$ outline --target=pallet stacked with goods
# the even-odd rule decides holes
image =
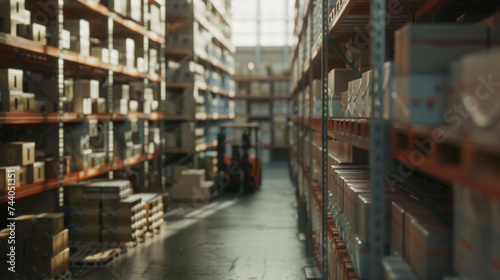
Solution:
[[[2,66],[0,70],[0,135],[0,152],[6,155],[0,162],[0,204],[4,207],[16,205],[19,212],[11,214],[18,217],[23,211],[62,212],[65,208],[65,192],[74,183],[89,179],[124,180],[130,184],[133,191],[158,193],[164,190],[160,160],[164,143],[162,124],[165,95],[163,54],[165,39],[165,3],[161,0],[98,1],[94,0],[57,1],[45,4],[22,0],[2,1],[4,9],[0,14],[0,47]],[[52,267],[48,279],[64,273],[65,269]],[[95,214],[95,209],[85,209],[85,214]],[[53,266],[61,261],[53,261]]]
[[[164,119],[165,129],[166,153],[171,155],[172,160],[167,163],[166,172],[171,182],[180,178],[174,178],[174,165],[183,162],[188,155],[190,162],[192,155],[196,158],[198,154],[217,147],[217,136],[220,124],[234,119],[234,103],[233,98],[235,90],[233,76],[235,71],[233,54],[236,48],[231,44],[231,20],[229,13],[224,4],[216,0],[173,0],[167,2],[166,11],[167,18],[165,50],[164,54],[166,62],[166,103]]]
[[[292,53],[291,102],[293,127],[290,139],[293,143],[290,165],[299,200],[299,226],[307,235],[307,250],[311,256],[316,257],[324,279],[456,279],[495,279],[500,277],[498,247],[500,228],[494,217],[498,216],[500,194],[497,187],[499,165],[498,124],[498,93],[495,82],[500,73],[496,63],[500,57],[500,13],[491,14],[500,6],[492,1],[478,1],[464,5],[462,1],[443,0],[421,1],[319,1],[298,0],[296,4],[295,33],[299,40]]]
[[[259,75],[240,75],[235,76],[236,85],[235,106],[236,122],[257,122],[259,125],[259,143],[261,147],[261,152],[264,163],[273,160],[284,160],[283,155],[290,147],[288,141],[289,100],[290,80],[288,75],[273,75],[269,76]]]

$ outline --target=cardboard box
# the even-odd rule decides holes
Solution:
[[[127,100],[130,99],[130,86],[127,84],[122,84],[120,85],[113,85],[113,100],[119,100],[123,99]]]
[[[420,279],[441,279],[446,275],[453,273],[452,268],[452,239],[450,230],[441,225],[432,215],[427,215],[412,219],[409,230],[409,234],[411,239],[411,243],[408,258],[410,265]]]
[[[138,112],[139,106],[139,102],[136,100],[129,100],[129,111],[132,112]]]
[[[73,82],[74,92],[74,96],[77,97],[89,97],[93,99],[95,99],[99,98],[99,81],[97,80],[76,80]]]
[[[12,142],[8,143],[0,143],[0,153],[6,156],[4,157],[0,157],[0,165],[6,166],[15,165],[25,166],[26,165],[33,164],[35,161],[35,142]]]
[[[118,50],[114,49],[112,49],[110,53],[110,64],[113,65],[118,65],[119,63],[119,54]]]
[[[105,63],[109,63],[110,61],[109,53],[109,49],[101,47],[91,47],[90,52],[92,57],[93,56],[99,58]]]
[[[5,192],[7,192],[9,187],[13,185],[18,188],[20,184],[20,182],[18,178],[19,176],[20,166],[3,166],[5,167],[0,167],[0,191]],[[13,171],[15,172],[10,172]]]
[[[347,91],[348,89],[348,83],[351,81],[359,78],[355,72],[349,69],[334,69],[329,72],[328,77],[328,86],[330,90],[330,95],[333,95],[340,96],[341,93]]]
[[[4,19],[0,24],[0,29],[2,32],[9,33],[14,36],[18,34],[16,34],[16,25],[21,24],[25,24],[26,22],[25,6],[25,2],[20,0],[14,0],[10,1],[2,1],[3,8],[0,12],[0,16]]]
[[[104,165],[106,162],[106,153],[102,152],[98,153],[95,153],[91,154],[90,159],[91,157],[91,165],[94,167],[96,167]]]
[[[128,113],[129,101],[128,99],[114,99],[113,106],[114,104],[114,113],[126,115]]]
[[[70,32],[70,48],[71,50],[79,53],[84,56],[90,56],[90,44],[89,40],[90,36],[90,29],[89,22],[85,20],[81,19],[79,20],[64,20],[64,28]]]
[[[45,45],[47,44],[46,33],[46,26],[40,24],[34,23],[32,25],[33,36],[33,40],[42,44]]]
[[[73,100],[73,109],[75,113],[88,114],[92,114],[92,98],[86,97],[81,98],[77,94]]]
[[[106,113],[106,102],[105,98],[94,98],[96,99],[92,99],[92,112],[94,113],[101,114]]]
[[[64,29],[63,29],[61,34],[62,42],[62,48],[65,49],[70,49],[71,47],[71,36],[69,31]]]
[[[19,184],[20,186],[28,184],[27,183],[27,170],[26,166],[21,166],[18,171],[16,178],[19,182]]]
[[[23,100],[22,103],[24,107],[23,110],[25,112],[36,112],[35,97],[36,96],[32,93],[23,93],[22,96]]]
[[[23,93],[20,91],[16,91],[0,90],[1,98],[1,111],[6,112],[24,112],[24,102]]]
[[[453,24],[413,24],[404,26],[395,32],[395,71],[397,76],[415,74],[443,74],[447,73],[449,64],[459,59],[464,55],[482,50],[487,48],[487,27],[481,25]]]
[[[126,39],[116,39],[113,41],[113,45],[116,49],[118,52],[119,59],[119,63],[124,65],[128,67],[132,67],[133,69],[135,62],[135,42],[133,39],[129,38],[124,38]]]
[[[45,213],[37,216],[35,222],[34,227],[34,231],[38,234],[43,234],[54,235],[64,230],[64,213]]]
[[[128,0],[127,11],[127,16],[133,20],[139,23],[143,23],[143,1],[139,0]]]
[[[409,76],[401,76],[395,77],[395,94],[392,95],[393,109],[393,119],[400,122],[425,125],[437,125],[443,123],[443,114],[445,110],[447,91],[447,76],[443,75],[418,75],[414,74]]]

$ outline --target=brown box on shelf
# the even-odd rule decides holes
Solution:
[[[54,235],[64,230],[64,213],[43,213],[45,214],[38,215],[35,222],[34,229],[37,234],[45,234]]]
[[[27,170],[26,166],[21,166],[19,170],[18,175],[16,179],[19,181],[19,185],[22,185],[20,186],[27,184]]]
[[[35,163],[26,166],[27,168],[27,183],[34,183],[43,182],[45,179],[45,162],[33,162]]]
[[[93,98],[91,102],[92,102],[92,113],[103,114],[101,113],[106,113],[106,102],[105,98]]]
[[[91,56],[93,56],[99,58],[105,63],[109,63],[109,49],[101,47],[91,47],[90,52]]]
[[[70,49],[74,51],[79,53],[84,56],[90,56],[90,44],[89,40],[90,36],[90,29],[89,22],[85,20],[81,19],[75,19],[71,20],[64,20],[64,29],[68,30],[71,34],[70,39]]]
[[[105,152],[98,152],[100,153],[95,153],[91,154],[90,159],[91,157],[91,165],[94,167],[96,167],[104,165],[106,161],[106,156]]]
[[[16,188],[20,185],[18,178],[19,174],[20,166],[3,166],[5,167],[0,167],[0,191],[6,192],[9,186],[13,183]],[[14,170],[14,178],[9,178],[13,176],[9,174],[8,169],[9,170]]]
[[[5,155],[4,157],[0,157],[0,165],[8,166],[9,165],[18,165],[22,166],[26,165],[33,164],[35,160],[35,142],[11,142],[9,143],[4,143],[0,144],[0,154]]]
[[[0,103],[1,101],[1,105],[0,108],[2,112],[23,112],[24,110],[24,104],[23,93],[22,91],[4,90],[0,90],[1,98]]]
[[[92,114],[92,99],[87,97],[81,97],[75,96],[75,98],[73,98],[73,105],[72,105],[74,113],[88,114]]]
[[[23,93],[22,96],[23,100],[24,112],[36,112],[35,99],[35,95],[32,93]]]
[[[456,24],[411,24],[403,27],[396,31],[395,36],[395,73],[397,76],[415,74],[443,74],[447,73],[449,64],[459,59],[466,54],[482,50],[487,48],[487,27],[482,25]]]
[[[76,80],[74,81],[73,82],[73,87],[74,97],[89,97],[95,99],[99,98],[99,81],[97,80]]]

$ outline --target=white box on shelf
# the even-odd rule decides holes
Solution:
[[[92,114],[92,99],[89,97],[81,97],[77,95],[73,98],[73,108],[74,112],[84,114]]]
[[[0,69],[0,90],[2,90],[23,91],[23,71],[19,69],[5,68],[4,69]]]
[[[91,50],[91,54],[92,56],[100,58],[104,63],[109,63],[109,49],[101,47],[92,47]]]
[[[23,93],[22,91],[4,90],[0,90],[1,98],[1,111],[4,112],[23,112],[24,110],[24,102]]]

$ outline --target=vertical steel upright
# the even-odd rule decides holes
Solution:
[[[322,183],[321,187],[322,195],[322,242],[321,246],[322,252],[322,279],[325,280],[329,279],[328,268],[328,236],[327,232],[328,188],[328,143],[327,129],[328,107],[328,61],[328,42],[327,38],[328,32],[329,4],[329,0],[322,0],[322,54],[321,63],[322,93],[321,126],[322,148]]]
[[[58,152],[59,162],[58,160],[59,168],[59,181],[58,204],[58,208],[62,208],[64,203],[64,189],[63,187],[64,179],[64,124],[63,120],[64,108],[63,104],[64,90],[64,67],[62,34],[64,19],[64,15],[63,10],[64,0],[58,0],[57,25],[57,30],[55,30],[55,34],[57,34],[58,49],[57,70],[58,92],[58,110],[59,114],[58,127]]]
[[[385,124],[383,118],[383,65],[385,61],[385,0],[371,0],[371,62],[374,73],[374,82],[372,85],[373,98],[372,103],[372,118],[370,122],[370,163],[372,195],[371,224],[371,279],[383,279],[383,274],[382,259],[384,255],[384,215],[385,211],[384,202],[384,188],[385,184],[384,180],[386,160],[385,159],[387,152],[385,143],[386,139],[385,132]]]
[[[107,160],[110,164],[110,169],[108,175],[108,177],[111,181],[114,177],[113,169],[114,155],[114,124],[111,117],[110,121],[107,122],[108,142]],[[113,76],[113,71],[112,66],[107,72],[107,109],[108,113],[112,116],[114,112],[113,97],[113,83],[114,85]],[[113,45],[113,20],[110,16],[107,19],[107,47],[110,54],[112,53]]]
[[[148,146],[149,140],[149,116],[146,116],[144,123],[144,142],[143,149],[146,154],[149,154],[149,144]],[[149,64],[149,40],[148,36],[144,35],[143,38],[144,59],[148,66]],[[143,15],[149,14],[149,0],[143,0]],[[145,159],[143,169],[144,167],[144,174],[146,178],[149,173],[149,161]],[[144,188],[143,186],[145,192],[149,192],[149,180],[145,178],[144,183]],[[148,88],[149,82],[148,75],[144,79],[144,89]],[[144,26],[148,26],[147,20],[149,20],[149,15],[148,17],[144,16],[143,19]],[[149,66],[148,69],[149,71]]]
[[[161,78],[159,95],[160,105],[162,116],[165,111],[166,93],[166,69],[165,48],[166,26],[166,4],[165,0],[160,0],[160,16],[161,26],[163,41],[161,42],[159,55],[160,59],[160,72]],[[163,118],[160,121],[160,142],[161,160],[159,165],[160,183],[161,181],[160,188],[162,193],[166,191],[166,177],[165,170],[163,167],[163,163],[166,162],[166,154],[164,153],[165,143],[164,133],[165,129],[165,124]]]
[[[311,216],[310,224],[309,222],[308,226],[308,230],[312,233],[312,206],[313,202],[312,195],[312,177],[313,157],[312,158],[313,143],[312,116],[314,112],[313,93],[313,89],[312,85],[313,77],[312,52],[311,54],[312,46],[312,33],[314,26],[314,20],[312,15],[313,9],[313,1],[308,1],[309,7],[305,7],[309,12],[307,16],[307,22],[310,34],[310,40],[305,43],[309,45],[308,51],[307,58],[309,62],[309,69],[308,73],[309,85],[309,92],[306,94],[309,94],[309,106],[308,127],[309,145],[308,149],[309,155],[309,169],[310,167],[308,186],[308,210]],[[305,31],[302,35],[304,39],[307,38]],[[313,251],[314,247],[310,249]]]

